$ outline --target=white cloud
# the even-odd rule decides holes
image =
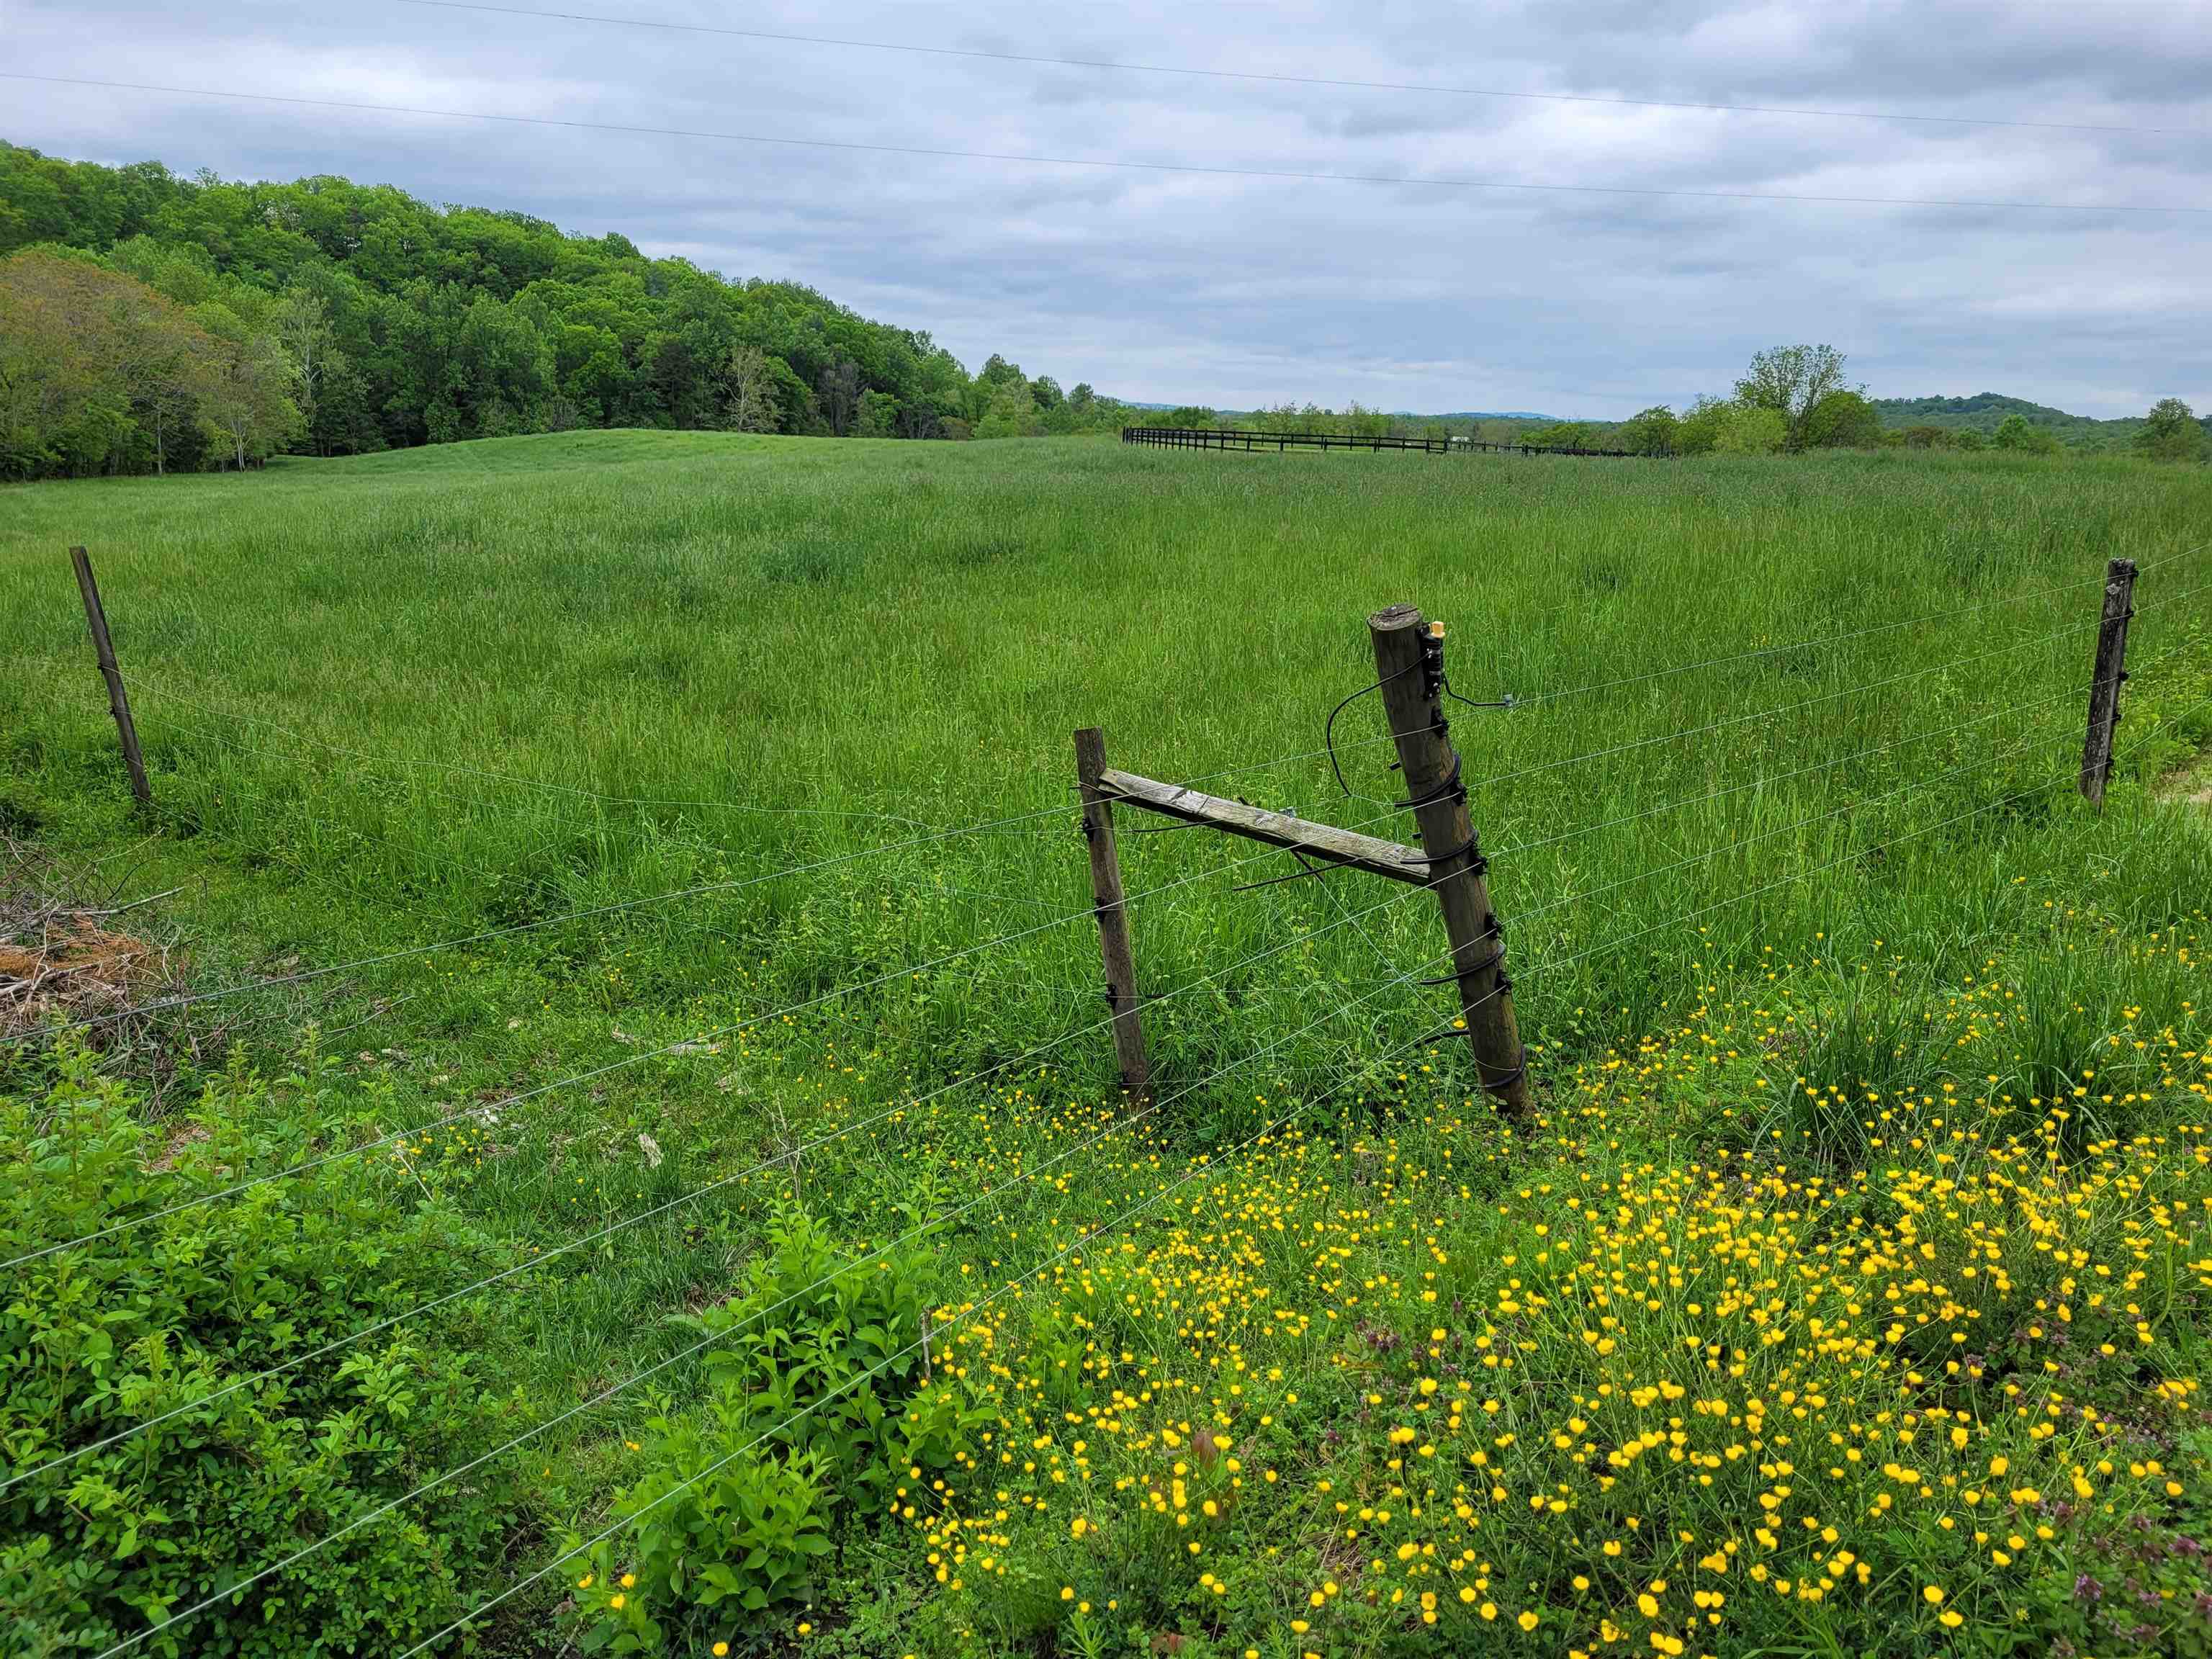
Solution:
[[[428,199],[516,209],[726,271],[796,278],[884,319],[928,330],[973,365],[991,351],[1130,397],[1237,405],[1304,397],[1419,408],[1534,408],[1609,416],[1724,386],[1753,349],[1796,338],[1832,339],[1882,394],[2007,391],[2097,414],[2132,412],[2168,392],[2212,404],[2199,272],[2212,217],[1733,202],[1115,171],[788,147],[13,84],[6,136],[56,154],[270,178],[325,171],[398,185]],[[220,12],[42,0],[10,8],[12,66],[33,73],[849,143],[1308,171],[1674,190],[2196,205],[2211,202],[2212,146],[2196,137],[1815,118],[1258,82],[991,62],[434,9],[379,0],[322,10],[255,0]],[[2212,130],[2212,35],[2181,6],[1750,5],[1342,3],[1042,9],[1004,0],[817,6],[592,0],[628,15],[915,44],[1465,87]]]

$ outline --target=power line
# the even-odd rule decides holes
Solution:
[[[2212,207],[2151,203],[2088,203],[1896,197],[1482,179],[1458,176],[1372,173],[1071,156],[814,138],[520,115],[18,72],[0,72],[0,80],[351,112],[467,120],[543,128],[684,138],[778,147],[1139,173],[1544,194],[2080,214],[2141,213],[2195,216],[2212,216]]]
[[[1092,59],[763,31],[656,20],[465,3],[462,0],[398,0],[417,7],[794,44],[1042,66],[1339,89],[1401,92],[1526,101],[1881,122],[2069,131],[2203,137],[2203,129],[1835,109],[1582,94],[1424,82],[1403,82],[1104,59]]]

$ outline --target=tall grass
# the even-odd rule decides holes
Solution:
[[[1645,1073],[1654,1144],[1692,1123],[1838,1169],[1863,1165],[1890,1095],[2073,1103],[2082,1135],[2121,1132],[2161,1053],[2188,1037],[2212,834],[2152,785],[2212,736],[2212,492],[2203,470],[1897,454],[1626,465],[1483,457],[1180,455],[1086,441],[933,447],[637,433],[510,440],[224,477],[44,487],[0,493],[0,826],[99,866],[122,893],[177,891],[138,921],[178,937],[200,990],[341,968],[191,1011],[237,1026],[269,1068],[361,1073],[358,1093],[227,1086],[210,1108],[283,1161],[528,1094],[372,1165],[387,1199],[458,1204],[525,1250],[550,1249],[848,1125],[860,1131],[613,1239],[472,1314],[488,1368],[547,1408],[676,1349],[661,1319],[726,1294],[780,1194],[865,1249],[1097,1127],[1114,1096],[1073,783],[1072,729],[1102,724],[1115,764],[1405,838],[1372,698],[1338,722],[1348,799],[1318,750],[1327,710],[1373,677],[1363,617],[1401,599],[1446,621],[1454,690],[1512,708],[1453,711],[1539,1085],[1557,1110],[1620,1066]],[[1369,1103],[1470,1092],[1455,1053],[1403,1051],[1453,1012],[1444,991],[1407,985],[1443,948],[1431,902],[1344,875],[1236,893],[1288,859],[1191,830],[1121,840],[1164,1109],[1126,1146],[1081,1158],[935,1243],[985,1258],[1050,1218],[1109,1213],[1109,1190],[1341,1085]],[[2119,783],[2100,815],[2072,791],[2105,559],[2142,560]],[[132,820],[64,550],[92,549],[154,776],[156,835]],[[597,1417],[532,1449],[565,1474],[546,1525],[593,1512],[622,1461]],[[351,1060],[281,1059],[312,1021],[350,1028]],[[497,928],[500,938],[364,966],[353,961]],[[0,1081],[49,1064],[10,1050]]]

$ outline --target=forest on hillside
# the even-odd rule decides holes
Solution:
[[[1081,384],[1067,391],[994,355],[974,375],[927,333],[871,320],[797,283],[728,279],[678,258],[648,258],[622,234],[580,237],[522,213],[432,206],[394,188],[325,176],[270,184],[180,176],[156,161],[109,168],[0,143],[0,476],[17,478],[246,466],[285,451],[332,456],[476,437],[593,427],[676,428],[887,437],[991,437],[1115,428],[1123,408]]]

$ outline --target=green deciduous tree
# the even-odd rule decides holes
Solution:
[[[1788,447],[1789,426],[1781,410],[1765,406],[1740,404],[1729,407],[1718,421],[1712,447],[1718,453],[1747,455],[1772,454]]]
[[[1798,433],[1800,447],[1875,447],[1880,443],[1881,429],[1880,416],[1871,402],[1859,391],[1839,388],[1827,392],[1808,410]]]
[[[2202,459],[2206,449],[2206,433],[2189,405],[2178,398],[2166,398],[2153,405],[2134,441],[2137,452],[2155,459],[2186,461]]]
[[[997,356],[974,378],[926,333],[875,323],[798,283],[726,279],[678,258],[647,259],[623,236],[571,237],[530,215],[428,205],[393,189],[325,177],[273,185],[176,175],[157,166],[112,168],[57,160],[0,143],[0,255],[44,240],[137,280],[267,370],[266,340],[291,367],[292,420],[259,394],[270,377],[225,362],[232,413],[259,407],[252,428],[323,454],[494,434],[612,425],[850,434],[882,428],[902,437],[932,437],[984,423],[1014,433],[1104,431],[1123,423],[1124,407],[1086,386],[1079,398]],[[33,364],[70,362],[73,422],[15,416],[7,465],[15,475],[199,465],[204,424],[88,374],[88,360],[66,340],[46,344],[0,338],[19,410],[40,401],[31,388],[52,378]],[[240,432],[231,430],[208,456],[237,465]],[[732,352],[757,353],[733,376]]]
[[[1657,405],[1645,409],[1623,424],[1615,435],[1620,446],[1638,454],[1660,456],[1677,453],[1681,441],[1681,423],[1669,406]]]
[[[1735,400],[1747,407],[1771,411],[1783,418],[1785,447],[1795,449],[1805,447],[1805,426],[1812,412],[1829,395],[1844,388],[1844,356],[1831,346],[1800,344],[1766,349],[1755,355],[1745,374],[1735,384]]]

